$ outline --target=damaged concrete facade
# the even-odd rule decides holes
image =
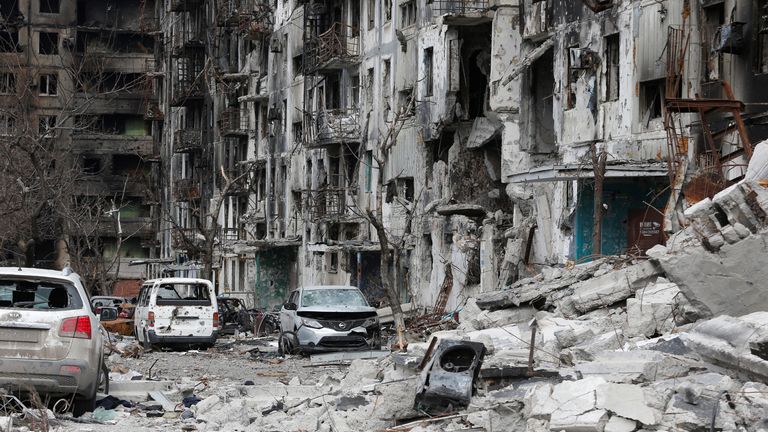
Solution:
[[[761,28],[762,6],[746,1],[459,1],[329,2],[195,1],[172,1],[161,14],[169,47],[164,51],[164,160],[170,161],[164,185],[163,257],[198,263],[207,247],[218,290],[239,295],[258,306],[279,305],[298,284],[351,284],[360,286],[370,299],[385,300],[380,281],[380,245],[366,212],[381,207],[385,225],[394,238],[404,238],[397,278],[403,301],[434,308],[444,287],[450,287],[445,308],[453,309],[474,293],[494,290],[527,275],[537,266],[591,259],[595,200],[592,154],[605,150],[607,162],[598,203],[602,208],[602,255],[643,252],[679,228],[682,211],[701,197],[713,195],[744,172],[749,144],[763,138],[759,100],[765,42]],[[393,129],[395,138],[381,173],[375,154]],[[687,102],[696,98],[709,98],[701,116]],[[713,104],[724,101],[731,111],[710,110]]]
[[[538,2],[522,1],[504,12],[509,25],[520,31],[504,32],[505,41],[497,43],[491,104],[503,119],[503,176],[509,194],[516,202],[515,225],[535,226],[530,260],[535,263],[552,264],[589,259],[593,251],[594,185],[593,148],[607,152],[602,198],[602,255],[641,253],[681,227],[683,209],[705,197],[710,196],[744,175],[752,144],[765,138],[761,87],[763,82],[765,4],[748,1],[630,1]],[[511,66],[504,55],[508,50],[516,54]]]
[[[67,264],[77,267],[91,289],[115,291],[136,288],[145,274],[127,265],[131,259],[157,257],[159,197],[154,194],[159,160],[155,118],[159,113],[149,76],[154,70],[155,37],[158,27],[156,7],[162,7],[162,3],[149,0],[140,2],[115,0],[96,2],[48,0],[11,0],[0,2],[3,28],[0,33],[3,70],[2,135],[44,144],[36,156],[41,161],[51,158],[58,164],[61,174],[46,173],[53,189],[66,189],[66,197],[47,197],[48,205],[57,209],[45,212],[53,221],[52,227],[32,229],[45,231],[31,236],[35,244],[24,252],[33,255],[34,266],[60,268]],[[85,221],[80,211],[95,202],[111,203],[111,213],[94,213]],[[6,259],[16,264],[19,256],[9,257],[7,252],[17,248],[5,242]],[[30,196],[44,187],[36,183],[26,191]],[[61,210],[63,203],[71,204],[75,211]],[[25,206],[34,207],[34,199],[27,196]],[[91,277],[96,273],[107,276]]]

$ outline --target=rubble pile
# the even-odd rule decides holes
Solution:
[[[372,359],[356,359],[346,366],[320,367],[311,362],[303,367],[315,368],[309,376],[290,369],[268,384],[249,382],[205,386],[205,391],[196,391],[195,380],[181,380],[167,395],[179,408],[164,414],[162,421],[182,424],[186,430],[315,431],[405,430],[418,431],[465,430],[555,432],[705,431],[718,430],[760,431],[768,429],[768,310],[762,284],[766,267],[754,256],[763,252],[768,241],[768,189],[756,182],[744,182],[690,208],[686,215],[691,225],[671,238],[666,246],[653,248],[648,258],[610,257],[583,264],[544,269],[539,275],[517,282],[503,290],[483,293],[467,300],[460,313],[458,328],[434,332],[427,342],[411,341],[407,351]],[[263,363],[250,346],[244,350],[234,347],[231,352]],[[288,368],[297,360],[289,357],[276,365]],[[119,352],[131,353],[125,346]]]

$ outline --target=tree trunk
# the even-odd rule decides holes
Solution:
[[[593,228],[592,243],[592,255],[598,256],[602,254],[601,244],[602,236],[603,194],[604,179],[606,168],[606,164],[607,154],[603,148],[598,155],[597,150],[597,146],[593,142],[592,147],[592,159],[595,185],[594,186]]]

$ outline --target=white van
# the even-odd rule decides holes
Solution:
[[[134,317],[135,335],[144,346],[149,348],[153,345],[201,345],[205,347],[213,346],[218,336],[220,326],[217,302],[212,283],[202,279],[180,278],[162,278],[147,281],[142,285],[137,303]]]

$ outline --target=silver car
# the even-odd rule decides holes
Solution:
[[[287,353],[291,354],[328,351],[380,349],[381,345],[380,325],[375,306],[368,303],[359,288],[348,286],[312,286],[296,289],[291,295],[280,311],[280,322],[281,332],[279,340],[279,350],[281,354]]]
[[[102,336],[99,321],[93,313],[79,276],[68,269],[60,271],[13,267],[0,269],[0,386],[15,392],[25,393],[36,392],[47,397],[73,399],[73,413],[77,416],[94,409],[97,391],[108,391],[108,374],[104,366]]]

